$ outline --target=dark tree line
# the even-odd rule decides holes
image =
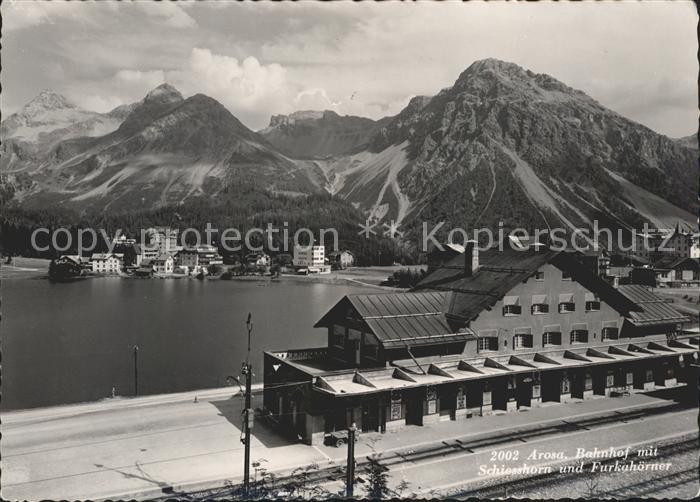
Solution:
[[[338,249],[350,249],[355,254],[357,266],[389,265],[395,262],[406,264],[416,263],[419,255],[417,246],[398,242],[381,235],[380,225],[376,226],[379,233],[368,238],[357,234],[366,217],[346,201],[327,194],[314,194],[307,196],[295,197],[264,191],[246,185],[226,188],[215,198],[199,197],[178,205],[166,206],[150,210],[104,212],[87,210],[82,212],[69,208],[26,209],[10,205],[3,208],[0,223],[0,243],[3,254],[51,258],[64,254],[78,253],[77,236],[81,229],[103,230],[111,239],[119,229],[122,235],[140,240],[142,231],[152,227],[167,226],[180,229],[194,228],[205,238],[206,223],[219,230],[219,234],[213,234],[213,244],[221,247],[221,234],[225,229],[234,228],[240,232],[241,241],[228,240],[228,246],[241,245],[242,250],[235,252],[242,257],[247,251],[244,240],[247,231],[257,228],[267,229],[268,224],[280,231],[272,234],[272,243],[267,242],[267,235],[252,232],[250,241],[251,247],[261,246],[272,255],[292,252],[294,235],[298,229],[308,228],[318,241],[321,229],[336,229],[338,236]],[[32,245],[31,238],[34,230],[46,228],[51,236],[58,228],[65,228],[71,237],[72,245],[69,249],[58,251],[46,233],[37,234],[37,247],[49,249],[39,250]],[[108,243],[100,236],[93,252],[106,252]],[[56,243],[60,249],[68,242],[65,230],[57,234]],[[326,232],[326,249],[332,251],[333,239],[331,232]],[[194,244],[195,234],[189,231],[182,244]],[[305,234],[300,234],[300,241],[306,245]],[[90,244],[91,238],[85,234],[85,242]],[[222,254],[231,254],[222,248]],[[229,239],[237,234],[228,233]]]

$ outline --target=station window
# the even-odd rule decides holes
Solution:
[[[498,337],[479,337],[478,340],[478,344],[477,348],[479,352],[486,351],[498,351]]]
[[[571,338],[570,342],[571,344],[580,343],[586,343],[588,340],[588,331],[586,330],[572,330],[571,333]]]
[[[520,305],[505,305],[503,308],[503,315],[506,316],[511,316],[520,315],[522,310]]]
[[[543,346],[548,346],[561,345],[561,332],[545,332],[543,335]]]
[[[533,304],[531,307],[531,314],[545,314],[549,312],[549,305],[547,304]]]
[[[586,312],[595,312],[600,310],[600,300],[595,295],[591,293],[587,293],[585,300],[585,308]]]
[[[363,338],[363,350],[364,355],[368,357],[376,360],[378,357],[378,353],[379,347],[377,338],[373,335],[368,333],[364,333]]]
[[[533,295],[532,299],[531,310],[531,314],[544,314],[549,312],[549,308],[547,295]]]
[[[544,281],[544,271],[537,271],[534,277],[536,281]]]
[[[521,307],[519,297],[515,296],[506,296],[503,300],[503,316],[513,316],[520,315],[522,310]]]
[[[603,328],[602,329],[601,336],[602,340],[617,340],[619,337],[618,327],[605,327]]]
[[[562,302],[560,303],[559,304],[559,313],[568,313],[575,312],[575,303],[573,302]]]
[[[331,335],[331,345],[339,347],[344,347],[345,342],[346,328],[343,326],[337,325],[333,325]]]
[[[526,334],[517,334],[519,335],[514,335],[513,340],[513,348],[516,349],[532,348],[533,345],[532,340],[532,335]]]

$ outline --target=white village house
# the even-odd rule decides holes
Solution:
[[[123,269],[123,254],[101,253],[95,253],[90,258],[90,262],[93,272],[105,274],[118,273]]]
[[[170,255],[162,255],[150,261],[150,263],[156,272],[162,274],[172,274],[174,270],[174,258]]]

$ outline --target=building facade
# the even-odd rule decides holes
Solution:
[[[223,260],[216,247],[209,245],[204,245],[195,247],[187,247],[178,252],[176,256],[176,266],[186,270],[190,273],[197,274],[200,272],[208,273],[208,268],[213,265],[223,265]]]
[[[96,273],[107,274],[115,274],[120,272],[123,267],[123,255],[106,253],[95,253],[90,258],[90,263],[92,267],[92,271]]]
[[[672,287],[683,287],[698,286],[700,278],[700,265],[698,259],[680,257],[668,256],[662,258],[653,264],[653,268],[655,275],[657,284]]]
[[[440,420],[460,420],[492,413],[538,406],[543,402],[559,402],[672,385],[689,379],[689,364],[697,358],[698,338],[682,334],[681,327],[690,320],[641,285],[614,287],[587,269],[576,254],[543,249],[488,251],[480,256],[469,249],[432,271],[412,292],[344,296],[315,326],[326,330],[325,341],[317,348],[265,353],[264,406],[271,419],[276,420],[283,431],[303,437],[307,442],[321,441],[324,435],[355,423],[363,431],[382,431],[407,425],[421,425]]]
[[[161,274],[172,274],[174,270],[174,261],[173,257],[169,255],[160,256],[150,262],[155,272]]]
[[[325,246],[295,246],[293,256],[293,264],[296,269],[305,269],[311,272],[325,272],[327,268],[330,271],[330,266],[326,265]]]
[[[634,254],[649,262],[653,262],[665,256],[670,256],[678,258],[689,258],[694,253],[693,248],[695,240],[693,232],[682,231],[678,222],[673,229],[652,229],[644,233],[637,234],[636,239],[636,250]]]
[[[342,250],[344,251],[333,252],[328,255],[328,260],[330,265],[332,269],[345,269],[354,266],[355,258],[354,254],[348,250]]]
[[[253,252],[255,253],[250,253],[245,257],[245,261],[247,265],[257,266],[262,267],[268,267],[271,263],[271,259],[269,255],[263,252]]]
[[[694,233],[692,236],[691,241],[690,258],[700,259],[700,233]]]

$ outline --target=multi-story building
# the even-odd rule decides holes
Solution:
[[[681,327],[690,319],[640,285],[614,287],[585,266],[580,254],[553,251],[543,246],[524,250],[488,250],[479,256],[471,247],[431,273],[412,292],[345,296],[315,324],[328,332],[317,348],[264,353],[264,406],[271,417],[279,422],[282,429],[304,438],[308,442],[319,441],[325,433],[346,428],[353,422],[363,431],[384,431],[409,424],[421,425],[438,420],[459,420],[503,410],[512,410],[601,395],[674,385],[678,379],[688,381],[689,364],[697,358],[698,338],[683,334]]]
[[[161,250],[157,247],[147,245],[143,245],[135,244],[134,250],[136,254],[135,262],[134,265],[139,266],[143,263],[149,262],[157,258],[161,255]]]
[[[126,235],[121,234],[113,239],[112,240],[112,244],[115,246],[131,246],[136,244],[136,240],[132,238],[127,238]]]
[[[294,267],[298,270],[300,269],[315,273],[325,273],[330,272],[330,265],[326,264],[325,246],[320,245],[318,246],[294,246],[293,263]]]
[[[92,267],[92,271],[96,273],[108,274],[119,273],[123,267],[123,255],[119,254],[103,253],[95,253],[90,258],[90,263]]]
[[[196,248],[187,247],[177,253],[176,258],[176,263],[178,267],[185,268],[190,272],[195,273],[195,274],[199,272],[199,254]]]
[[[195,247],[187,247],[178,252],[176,256],[176,265],[184,269],[185,268],[193,274],[197,274],[201,271],[207,274],[209,266],[216,265],[223,265],[223,260],[216,247],[209,245],[203,245]]]
[[[271,259],[269,255],[261,251],[257,252],[250,253],[245,256],[245,263],[248,265],[263,267],[271,266]]]
[[[694,233],[692,236],[691,241],[690,258],[699,259],[700,257],[700,233]]]
[[[150,264],[157,273],[164,274],[172,274],[174,270],[174,260],[172,256],[168,255],[162,255],[150,261]]]
[[[636,248],[633,254],[649,262],[653,262],[664,256],[671,256],[681,258],[692,257],[694,239],[693,233],[680,230],[680,223],[677,223],[674,229],[651,229],[646,232],[640,233],[636,235]]]
[[[148,248],[151,250],[157,250],[158,255],[162,255],[169,254],[173,255],[184,248],[178,242],[179,229],[175,229],[168,227],[156,227],[148,229],[148,234],[150,241]]]
[[[218,250],[215,246],[209,245],[204,245],[197,247],[199,265],[207,268],[213,265],[223,265],[223,259]]]

